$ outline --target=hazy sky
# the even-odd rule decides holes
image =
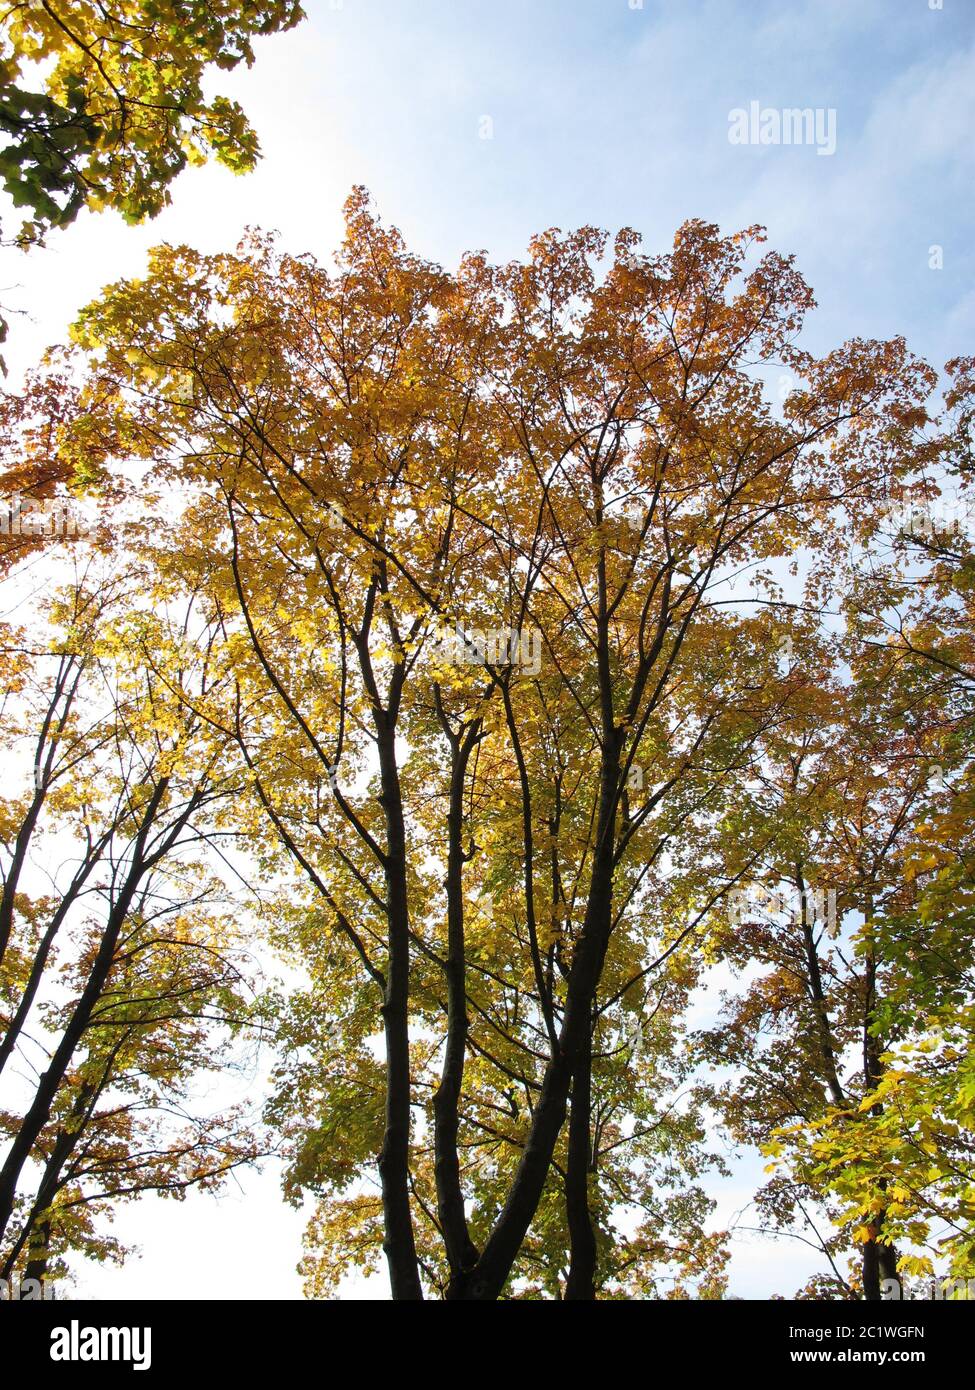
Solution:
[[[261,136],[264,158],[256,174],[239,180],[219,168],[186,171],[174,185],[174,206],[148,226],[132,230],[112,214],[83,217],[45,251],[26,257],[7,251],[0,276],[4,304],[29,309],[30,319],[13,319],[6,355],[14,375],[64,333],[76,310],[110,280],[141,273],[146,247],[164,239],[214,250],[235,244],[246,224],[279,229],[287,249],[328,257],[341,233],[341,206],[353,183],[368,185],[384,218],[398,225],[414,251],[450,266],[465,249],[483,248],[495,259],[523,255],[530,234],[551,226],[634,226],[649,251],[664,250],[679,223],[692,216],[716,222],[727,232],[758,221],[768,228],[770,246],[794,253],[820,304],[808,323],[807,345],[822,350],[850,336],[883,337],[900,333],[936,366],[958,353],[975,351],[973,199],[975,161],[975,0],[693,0],[495,0],[305,0],[309,20],[292,33],[261,41],[252,71],[220,76],[215,89],[240,99]],[[147,1201],[119,1216],[119,1234],[141,1241],[145,1257],[122,1270],[85,1272],[79,1291],[95,1296],[295,1297],[301,1218],[281,1204],[272,1172],[243,1179],[248,1196],[190,1197],[183,1205]],[[810,1269],[799,1245],[791,1250],[762,1243],[735,1244],[732,1291],[747,1297],[793,1292]],[[756,102],[760,111],[809,107],[836,144],[732,144],[729,115]],[[746,1203],[761,1168],[756,1161],[720,1188],[722,1218]]]

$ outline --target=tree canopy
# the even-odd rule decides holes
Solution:
[[[261,998],[278,1056],[264,1121],[285,1158],[285,1196],[312,1204],[303,1269],[311,1293],[332,1293],[346,1274],[386,1266],[394,1299],[722,1297],[730,1234],[715,1227],[711,1182],[727,1163],[720,1137],[765,1148],[774,1170],[756,1200],[763,1227],[812,1242],[824,1265],[804,1296],[880,1298],[882,1280],[921,1270],[971,1273],[971,780],[970,539],[961,527],[917,526],[939,500],[960,507],[969,484],[971,363],[951,363],[944,406],[934,401],[938,375],[902,341],[853,340],[817,357],[800,344],[813,296],[791,258],[766,250],[760,227],[729,235],[702,221],[685,222],[666,253],[645,253],[635,231],[551,230],[533,239],[525,262],[467,255],[454,273],[418,257],[354,189],[334,266],[287,254],[260,232],[221,255],[161,245],[140,279],[115,283],[77,319],[77,354],[47,367],[72,379],[49,431],[31,428],[46,396],[42,371],[9,423],[35,449],[55,452],[117,518],[82,546],[138,573],[138,595],[105,640],[137,702],[131,737],[144,765],[125,864],[137,869],[145,816],[162,845],[177,821],[206,857],[226,832],[251,867],[262,937],[301,977]],[[108,952],[143,923],[130,901],[110,919]],[[721,1017],[699,1026],[718,973],[731,980]],[[78,1082],[63,1073],[65,1107],[84,1094],[89,1063]],[[784,370],[793,386],[775,402],[765,382]],[[11,932],[26,963],[38,927]],[[38,1129],[23,1153],[51,1153]]]

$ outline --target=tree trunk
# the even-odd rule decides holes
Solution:
[[[448,996],[447,1034],[441,1080],[433,1101],[434,1117],[435,1172],[438,1213],[452,1280],[462,1282],[479,1256],[470,1236],[465,1213],[458,1154],[459,1107],[465,1062],[468,1027],[466,985],[464,905],[463,896],[463,800],[468,759],[477,739],[477,725],[470,728],[462,742],[443,721],[451,745],[452,765],[448,815],[447,904],[447,956],[445,968]]]
[[[871,926],[868,932],[864,984],[863,1047],[863,1067],[864,1087],[867,1092],[873,1090],[882,1078],[883,1070],[880,1058],[884,1048],[871,1030],[876,1006],[876,986],[877,962]],[[865,1301],[879,1301],[883,1298],[882,1281],[895,1280],[900,1291],[900,1280],[896,1269],[898,1254],[894,1246],[873,1237],[864,1245],[862,1270]],[[872,925],[873,903],[869,901],[867,907],[867,923]],[[882,1108],[875,1105],[871,1113],[878,1114]],[[883,1219],[882,1211],[876,1219],[878,1225]]]
[[[379,724],[378,748],[382,791],[380,799],[386,822],[387,845],[385,869],[389,936],[387,987],[382,1009],[387,1062],[387,1081],[384,1140],[378,1160],[385,1224],[385,1247],[393,1300],[422,1300],[410,1204],[409,1167],[411,1100],[408,1011],[409,995],[409,918],[405,832],[400,783],[395,755],[393,724],[381,713],[376,713]]]
[[[592,1035],[590,1031],[572,1079],[568,1144],[568,1156],[565,1188],[567,1220],[570,1240],[570,1266],[564,1294],[565,1301],[594,1300],[596,1289],[597,1255],[596,1240],[589,1205],[589,1176],[592,1164],[591,1103]]]
[[[476,1301],[498,1299],[537,1209],[564,1120],[571,1081],[590,1036],[592,1008],[612,929],[614,836],[619,779],[618,744],[614,741],[604,754],[592,874],[585,918],[569,971],[564,1014],[557,1049],[545,1071],[529,1135],[504,1206],[478,1262],[457,1296]]]

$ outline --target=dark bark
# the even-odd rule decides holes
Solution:
[[[592,1036],[590,1031],[572,1079],[565,1192],[566,1211],[570,1243],[570,1266],[564,1294],[565,1301],[594,1300],[596,1291],[597,1251],[595,1234],[589,1204],[589,1177],[592,1167],[591,1102],[592,1056]]]
[[[111,1068],[107,1065],[97,1086],[89,1081],[83,1084],[70,1108],[66,1124],[61,1128],[47,1160],[29,1213],[0,1270],[0,1277],[9,1280],[17,1260],[25,1246],[29,1248],[28,1263],[23,1277],[42,1279],[45,1275],[31,1272],[32,1264],[37,1263],[47,1266],[52,1225],[48,1209],[64,1185],[63,1175],[65,1166],[84,1133],[94,1107],[109,1080]]]
[[[473,725],[462,738],[452,732],[445,717],[441,721],[451,746],[451,776],[448,811],[447,902],[447,955],[445,965],[448,999],[447,1030],[441,1080],[434,1098],[434,1148],[438,1214],[452,1280],[461,1280],[477,1262],[478,1252],[471,1239],[465,1213],[458,1152],[459,1108],[465,1063],[468,1028],[466,984],[463,866],[468,857],[463,850],[463,802],[467,764],[477,740],[479,724]]]
[[[900,1276],[897,1270],[897,1265],[899,1254],[895,1246],[884,1242],[878,1242],[878,1255],[879,1271],[882,1282],[889,1281],[896,1281],[899,1294],[901,1291],[901,1285]]]
[[[615,726],[605,556],[601,554],[598,563],[597,664],[600,727],[600,778],[591,876],[585,916],[569,969],[562,1022],[550,1060],[545,1071],[529,1134],[505,1203],[478,1262],[457,1296],[478,1301],[498,1299],[537,1210],[564,1121],[571,1080],[591,1040],[592,1009],[612,931],[617,816],[621,786],[620,758],[624,733]]]
[[[863,1245],[862,1260],[862,1280],[864,1301],[881,1301],[878,1245],[875,1240],[869,1240]]]
[[[564,1123],[570,1084],[590,1035],[592,1006],[605,958],[612,926],[614,835],[619,784],[618,743],[615,737],[604,750],[594,858],[586,913],[569,972],[564,1013],[557,1048],[545,1070],[532,1125],[506,1201],[479,1260],[456,1296],[478,1301],[498,1299],[540,1202],[558,1138]]]
[[[112,834],[108,831],[88,855],[68,888],[38,945],[25,988],[17,1007],[0,1043],[0,1074],[11,1056],[32,1008],[43,976],[52,946],[68,914],[78,899],[84,885],[98,863]]]
[[[872,931],[868,929],[864,971],[864,1002],[862,1043],[864,1088],[868,1093],[879,1084],[883,1074],[881,1059],[883,1046],[872,1030],[875,1017],[876,1001],[877,960]],[[883,1297],[881,1283],[894,1278],[901,1285],[896,1269],[898,1253],[895,1247],[874,1236],[864,1244],[862,1260],[862,1273],[865,1301],[880,1301]],[[873,915],[873,903],[867,905],[867,923],[871,923]],[[875,1219],[878,1227],[885,1217],[882,1210]],[[876,1105],[870,1113],[879,1114],[882,1108]],[[881,1191],[887,1186],[882,1182]]]
[[[0,894],[0,964],[3,960],[12,931],[16,895],[32,838],[49,790],[57,744],[57,733],[63,731],[77,693],[83,667],[73,656],[62,658],[55,681],[54,691],[49,702],[35,748],[35,791],[14,843],[11,858]],[[51,734],[56,723],[56,733]]]
[[[552,1000],[549,993],[539,943],[536,918],[534,875],[534,844],[531,783],[511,698],[510,684],[503,681],[501,688],[507,726],[518,770],[521,800],[523,852],[522,866],[525,904],[526,928],[539,1002],[552,1050],[557,1048],[557,1033]]]
[[[797,889],[799,893],[800,915],[810,988],[825,1079],[833,1104],[839,1107],[845,1107],[847,1103],[843,1088],[839,1078],[831,1031],[828,1007],[825,994],[812,923],[808,920],[806,884],[801,867],[798,863],[795,867]]]
[[[881,1301],[884,1297],[882,1285],[888,1281],[895,1281],[900,1291],[901,1283],[897,1268],[898,1252],[896,1247],[874,1237],[864,1243],[862,1257],[862,1276],[864,1301]]]
[[[45,791],[37,789],[34,795],[14,843],[12,858],[0,897],[0,962],[2,962],[11,937],[16,894],[27,853],[45,798]]]
[[[30,1254],[26,1265],[23,1279],[25,1283],[35,1280],[42,1285],[46,1278],[49,1259],[49,1246],[51,1230],[49,1221],[42,1221],[35,1229],[32,1241]]]
[[[376,712],[381,785],[380,801],[385,815],[387,842],[385,864],[389,937],[388,966],[383,1013],[387,1066],[384,1139],[378,1162],[381,1181],[385,1226],[385,1247],[393,1300],[420,1300],[422,1295],[410,1204],[409,1171],[411,1085],[408,1014],[409,992],[409,916],[405,827],[396,755],[394,723],[381,711]]]

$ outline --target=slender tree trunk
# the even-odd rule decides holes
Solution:
[[[11,937],[17,891],[33,835],[46,799],[56,746],[51,737],[52,727],[56,724],[59,731],[64,728],[77,692],[83,667],[75,658],[69,656],[62,659],[36,745],[34,770],[35,788],[31,802],[15,840],[10,861],[0,895],[0,964],[3,960]],[[41,758],[46,749],[41,779]]]
[[[11,936],[17,889],[31,839],[45,799],[45,790],[37,790],[15,840],[12,857],[0,896],[0,963],[2,963]]]
[[[30,1273],[32,1264],[39,1262],[47,1267],[52,1226],[50,1216],[45,1214],[61,1189],[64,1167],[85,1131],[85,1126],[108,1078],[107,1069],[99,1086],[89,1082],[81,1086],[45,1165],[31,1209],[0,1270],[0,1277],[10,1280],[16,1262],[25,1246],[29,1246],[28,1263],[23,1278],[43,1278],[42,1274]]]
[[[839,1078],[833,1044],[829,1014],[815,940],[813,923],[809,919],[807,908],[807,889],[801,865],[795,864],[795,883],[800,896],[800,918],[807,964],[810,991],[814,1010],[825,1079],[833,1104],[839,1107],[845,1107],[847,1103],[843,1088]]]
[[[46,1221],[40,1223],[35,1228],[31,1242],[30,1252],[24,1274],[24,1282],[35,1280],[42,1285],[46,1277],[49,1260],[49,1246],[51,1231],[50,1223]]]
[[[585,918],[570,967],[563,1020],[556,1052],[546,1068],[528,1137],[504,1207],[461,1296],[474,1300],[494,1300],[500,1295],[541,1199],[555,1147],[565,1119],[569,1086],[590,1034],[592,1007],[607,950],[612,923],[614,836],[619,779],[618,746],[615,740],[604,752],[592,874]]]
[[[871,1030],[875,1015],[877,963],[872,927],[868,925],[867,948],[865,959],[863,1031],[863,1072],[865,1091],[870,1092],[881,1081],[883,1069],[880,1059],[883,1047]],[[864,1244],[862,1274],[865,1301],[879,1301],[883,1299],[882,1281],[896,1280],[900,1289],[900,1281],[896,1269],[898,1253],[895,1247],[873,1236]],[[872,924],[873,904],[870,900],[867,909],[867,923]],[[885,1214],[881,1211],[876,1219],[878,1226]],[[871,1113],[878,1114],[882,1107],[876,1106]],[[881,1183],[882,1192],[886,1185]]]
[[[409,920],[405,828],[398,770],[395,755],[395,728],[382,712],[377,712],[382,807],[385,815],[387,843],[385,867],[389,945],[386,995],[382,1006],[387,1063],[387,1082],[384,1137],[378,1163],[381,1182],[385,1225],[385,1248],[393,1300],[420,1300],[422,1296],[410,1203],[409,1168],[411,1093],[408,1008],[409,1002]]]
[[[565,1301],[594,1300],[596,1292],[597,1249],[589,1202],[589,1177],[592,1164],[591,1104],[592,1035],[590,1030],[572,1079],[565,1192],[567,1220],[570,1242],[570,1266],[564,1294]]]
[[[876,1240],[871,1239],[864,1244],[862,1255],[862,1272],[863,1294],[865,1301],[880,1301],[881,1297],[878,1246]]]
[[[495,1300],[500,1295],[538,1207],[564,1121],[570,1084],[587,1046],[591,1046],[592,1010],[612,931],[612,919],[617,817],[621,784],[620,766],[623,732],[615,727],[613,678],[611,666],[605,553],[598,559],[597,668],[601,738],[599,790],[591,876],[585,916],[569,970],[562,1023],[551,1060],[546,1067],[529,1134],[506,1201],[477,1264],[466,1282],[463,1297],[476,1300]],[[601,498],[596,520],[601,518]]]
[[[38,946],[24,990],[17,1007],[0,1043],[0,1074],[12,1054],[30,1013],[43,977],[52,946],[68,914],[78,899],[79,893],[93,870],[101,859],[101,850],[108,841],[105,836],[97,854],[92,854],[76,876],[54,914]]]
[[[889,1280],[896,1283],[898,1292],[901,1292],[901,1281],[897,1269],[898,1252],[896,1247],[873,1237],[864,1243],[862,1258],[862,1276],[864,1301],[882,1301],[885,1295],[883,1285],[887,1284],[889,1293]]]
[[[458,1154],[459,1107],[465,1062],[468,1027],[466,988],[465,937],[463,889],[463,802],[467,764],[477,738],[477,725],[472,727],[461,742],[444,721],[452,756],[448,817],[447,900],[447,956],[445,968],[448,996],[447,1036],[440,1085],[434,1097],[434,1145],[438,1214],[451,1274],[451,1282],[459,1286],[476,1263],[479,1254],[470,1237],[465,1211]]]
[[[897,1295],[902,1294],[901,1280],[897,1268],[899,1254],[895,1246],[881,1241],[878,1245],[878,1260],[880,1276],[883,1282],[894,1281],[897,1286]]]

